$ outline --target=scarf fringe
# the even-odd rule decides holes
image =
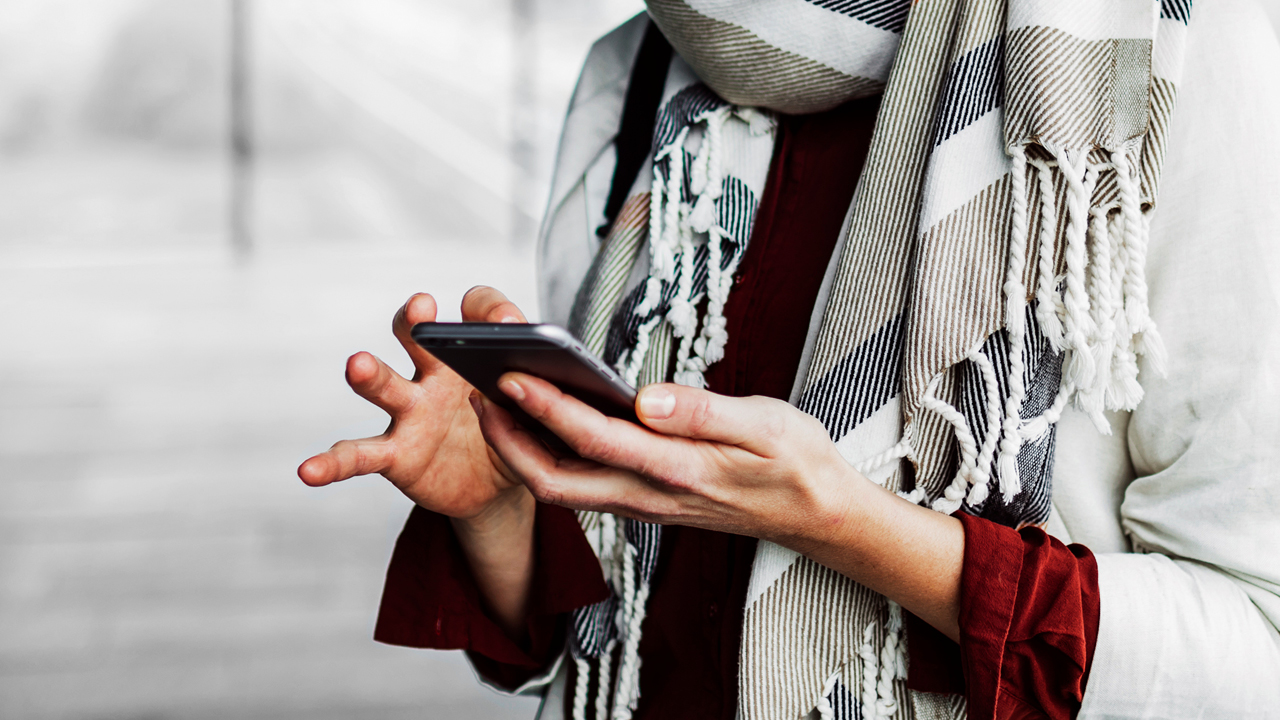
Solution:
[[[1028,157],[1026,145],[1011,147],[1011,229],[1004,285],[1009,395],[1001,402],[996,367],[978,347],[965,358],[976,366],[983,381],[986,425],[981,446],[963,413],[937,395],[945,373],[934,376],[921,398],[921,406],[941,416],[954,430],[960,457],[956,477],[929,506],[950,515],[963,505],[978,506],[987,501],[993,478],[1005,502],[1012,502],[1022,488],[1018,457],[1024,443],[1040,443],[1070,403],[1089,415],[1101,433],[1111,434],[1105,410],[1133,410],[1142,399],[1137,356],[1145,356],[1150,370],[1160,377],[1165,373],[1165,351],[1148,309],[1144,267],[1150,228],[1141,210],[1140,188],[1132,177],[1139,158],[1136,148],[1112,151],[1109,162],[1089,162],[1086,152],[1051,151],[1052,161]],[[897,711],[893,681],[906,676],[900,607],[889,602],[889,620],[878,657],[873,646],[877,623],[867,625],[858,654],[861,666],[861,711],[863,718],[889,718]],[[1035,318],[1054,351],[1064,353],[1062,381],[1050,408],[1034,418],[1020,416],[1026,398],[1027,296],[1036,299]],[[915,453],[908,436],[891,447],[854,465],[864,475]],[[1055,251],[1059,216],[1055,176],[1066,184],[1065,274],[1057,275]],[[1104,172],[1114,171],[1120,206],[1093,206],[1092,199]],[[840,670],[825,683],[816,708],[821,719],[834,718],[830,697]],[[1029,249],[1036,251],[1032,290],[1025,286]],[[924,488],[897,494],[916,504],[925,500]],[[1033,243],[1030,235],[1032,211],[1039,214],[1040,230]]]
[[[666,322],[677,339],[674,382],[705,389],[705,370],[723,357],[728,336],[724,309],[742,253],[740,247],[726,259],[725,242],[735,240],[721,224],[719,202],[724,195],[726,182],[724,126],[732,117],[741,120],[753,137],[773,132],[773,116],[755,109],[722,104],[699,113],[655,154],[649,204],[648,239],[650,266],[641,301],[635,306],[634,315],[648,318],[638,326],[636,343],[617,360],[616,369],[631,385],[639,385],[657,332]],[[625,522],[606,514],[596,513],[580,517],[619,603],[612,623],[617,636],[598,657],[589,657],[579,646],[572,649],[578,673],[572,706],[575,720],[585,720],[593,689],[595,719],[629,720],[638,704],[640,661],[638,649],[650,589],[637,567],[638,548],[626,540]],[[696,255],[703,241],[707,245],[706,291],[694,293]],[[693,130],[700,128],[703,134],[695,156],[687,158],[685,146]],[[618,649],[616,674],[612,672],[613,650]],[[706,307],[701,319],[696,310],[705,297]],[[594,667],[597,680],[594,689],[590,680]]]
[[[903,630],[904,626],[901,606],[892,601],[887,601],[887,621],[883,626],[883,636],[879,654],[875,652],[874,641],[879,622],[871,622],[864,628],[862,642],[858,650],[858,657],[862,665],[860,703],[861,717],[867,720],[878,720],[892,718],[898,710],[898,704],[895,690],[896,682],[907,677],[906,645]],[[830,699],[837,678],[842,674],[842,670],[838,670],[824,686],[821,697],[816,708],[822,720],[835,718]]]
[[[843,668],[839,668],[826,680],[822,687],[821,694],[816,707],[820,720],[835,720],[835,709],[830,699],[841,676]]]
[[[650,205],[649,244],[651,266],[643,301],[635,307],[635,315],[645,316],[662,307],[664,288],[673,282],[677,287],[666,312],[640,325],[636,345],[619,360],[618,371],[633,386],[638,383],[653,332],[665,321],[670,324],[673,336],[680,339],[676,353],[674,383],[705,389],[705,370],[723,357],[728,337],[724,308],[741,255],[737,254],[725,265],[722,243],[730,236],[718,223],[716,204],[724,193],[723,125],[733,116],[745,122],[753,135],[767,134],[772,128],[772,118],[756,109],[724,105],[700,113],[655,155]],[[696,309],[704,295],[694,293],[695,255],[700,235],[704,235],[708,253],[706,291],[707,308],[700,319]],[[703,135],[697,154],[687,166],[683,149],[692,128],[703,126]],[[686,178],[693,196],[688,202],[683,199]]]
[[[1089,162],[1086,152],[1050,151],[1051,161],[1028,157],[1026,145],[1011,147],[1011,229],[1003,293],[1008,366],[1008,395],[1002,404],[996,369],[979,347],[965,357],[978,368],[984,388],[986,430],[980,446],[963,413],[937,395],[945,372],[933,377],[921,398],[921,406],[939,416],[953,427],[960,458],[956,476],[929,507],[948,515],[964,505],[979,506],[989,497],[994,465],[996,483],[1005,502],[1012,502],[1022,488],[1018,457],[1024,443],[1040,443],[1070,402],[1088,415],[1102,434],[1111,434],[1105,410],[1133,410],[1142,399],[1137,356],[1146,357],[1150,372],[1165,375],[1166,355],[1158,331],[1149,314],[1144,268],[1150,228],[1141,208],[1140,189],[1133,176],[1139,161],[1138,148],[1114,150],[1107,162]],[[906,676],[900,607],[889,601],[889,618],[878,658],[873,644],[877,623],[867,625],[858,654],[861,666],[861,713],[864,718],[890,718],[897,710],[893,681]],[[1054,351],[1065,353],[1061,385],[1048,410],[1027,420],[1020,415],[1026,397],[1027,295],[1036,299],[1035,318]],[[1065,275],[1057,275],[1055,252],[1059,213],[1054,176],[1060,177],[1066,184]],[[892,447],[855,465],[864,475],[915,453],[906,435]],[[1120,206],[1093,206],[1092,199],[1103,172],[1114,172]],[[835,718],[830,699],[839,671],[826,682],[816,708],[821,719]],[[1036,253],[1031,293],[1025,285],[1029,248]],[[916,504],[925,500],[924,488],[897,494]],[[1039,213],[1040,231],[1033,243],[1030,235],[1032,211]]]
[[[591,671],[591,664],[586,658],[574,655],[573,659],[577,674],[573,699],[573,720],[586,720],[586,710]]]
[[[583,525],[590,529],[588,538],[599,556],[605,576],[620,600],[614,621],[617,637],[606,642],[598,657],[592,658],[575,642],[570,651],[577,673],[572,701],[573,720],[586,720],[587,707],[592,700],[590,679],[594,673],[597,677],[594,701],[594,717],[600,720],[630,720],[640,698],[639,677],[641,662],[638,652],[641,626],[645,617],[650,588],[648,582],[641,580],[637,565],[638,548],[626,539],[626,524],[610,514],[596,513],[596,517],[584,519]],[[620,647],[618,669],[613,673],[613,654]]]
[[[1008,395],[1001,404],[997,374],[991,360],[977,348],[965,357],[979,369],[985,391],[986,426],[981,447],[962,412],[937,396],[943,373],[934,377],[920,398],[921,407],[935,413],[953,427],[959,453],[959,467],[952,481],[929,506],[950,515],[963,505],[980,506],[989,497],[994,462],[996,484],[1005,502],[1012,502],[1022,488],[1018,458],[1023,444],[1041,442],[1069,403],[1088,415],[1101,434],[1112,433],[1105,412],[1134,410],[1143,397],[1137,357],[1145,357],[1148,369],[1160,378],[1166,375],[1167,354],[1149,311],[1144,267],[1149,239],[1149,220],[1142,210],[1141,190],[1134,176],[1140,161],[1140,146],[1113,150],[1105,162],[1091,162],[1087,152],[1045,149],[1051,160],[1029,157],[1025,143],[1011,147],[1011,228],[1003,293],[1005,301],[1004,326],[1007,335]],[[1041,332],[1055,352],[1064,353],[1062,381],[1053,403],[1040,415],[1025,419],[1020,415],[1026,399],[1027,296],[1036,299],[1034,313]],[[888,449],[854,466],[864,475],[900,458],[915,456],[908,437]],[[1104,173],[1113,172],[1119,196],[1118,203],[1095,206],[1092,199]],[[1057,274],[1056,241],[1060,211],[1066,211],[1064,274]],[[1036,251],[1032,290],[1025,287],[1029,248]],[[1054,178],[1060,178],[1066,189],[1065,207],[1059,209]],[[1033,243],[1030,235],[1032,211],[1038,213],[1039,232]],[[918,503],[923,497],[919,487],[901,496]]]

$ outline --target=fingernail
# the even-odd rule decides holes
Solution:
[[[469,401],[477,417],[482,417],[484,413],[483,401],[478,391],[473,390],[469,396]]]
[[[512,316],[505,316],[499,321],[502,323],[519,323],[520,321],[518,317]]]
[[[503,392],[516,401],[521,401],[525,399],[526,394],[523,388],[516,381],[508,379],[500,382],[499,387]]]
[[[647,418],[656,419],[664,419],[670,417],[674,411],[676,403],[675,395],[663,387],[651,387],[641,391],[639,403],[641,414]]]

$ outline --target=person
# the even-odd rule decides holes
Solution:
[[[349,358],[347,382],[393,418],[381,437],[343,441],[298,468],[310,486],[379,472],[416,503],[392,559],[375,637],[407,646],[464,649],[489,685],[544,696],[542,718],[1268,717],[1280,712],[1280,384],[1277,242],[1280,141],[1270,127],[1280,108],[1280,49],[1263,13],[1245,0],[1084,2],[1062,7],[1027,0],[879,2],[649,0],[648,10],[593,46],[568,113],[538,258],[543,319],[564,324],[640,388],[636,408],[643,426],[606,418],[534,376],[507,374],[501,389],[577,452],[558,456],[409,339],[411,325],[436,319],[435,298],[413,295],[392,324],[417,371],[407,380],[366,352]],[[477,287],[461,303],[465,321],[526,322],[525,316],[495,288]]]

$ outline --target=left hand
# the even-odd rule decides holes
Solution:
[[[526,374],[508,373],[499,387],[537,420],[561,437],[580,457],[559,459],[513,421],[508,412],[480,397],[473,397],[485,438],[509,468],[543,502],[581,509],[600,510],[649,522],[686,525],[767,539],[802,552],[827,544],[857,513],[852,511],[865,491],[877,489],[841,457],[819,421],[782,401],[761,397],[736,398],[672,384],[654,384],[641,389],[635,408],[645,428],[626,421],[609,418],[544,381]]]

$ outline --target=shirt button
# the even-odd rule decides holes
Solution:
[[[718,616],[719,609],[717,603],[712,603],[708,605],[707,611],[707,615],[709,619],[713,619]]]

